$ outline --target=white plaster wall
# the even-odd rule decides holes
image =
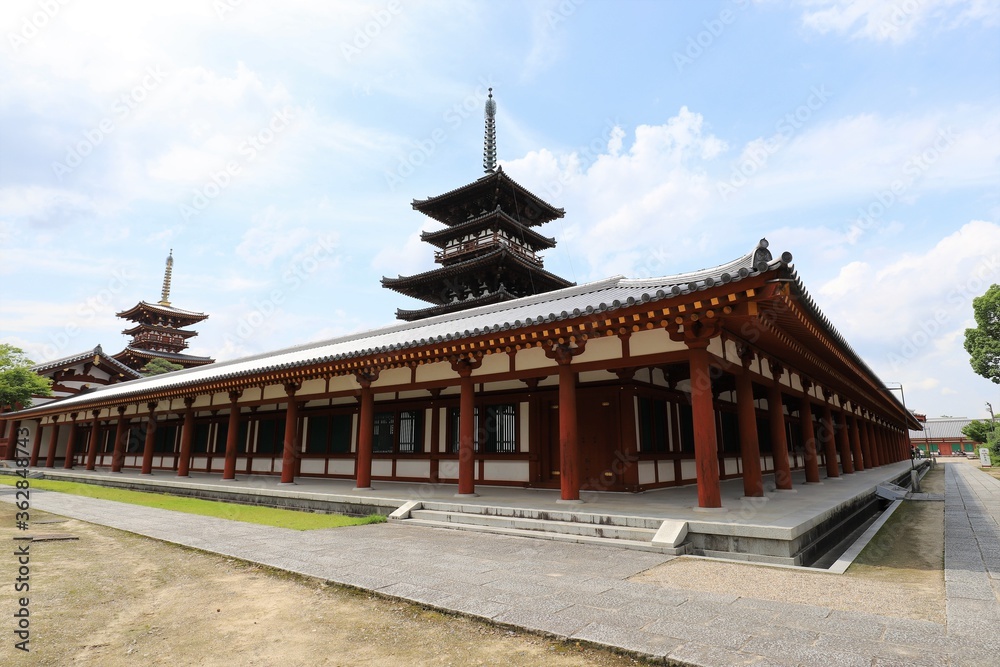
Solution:
[[[392,460],[374,460],[372,463],[372,475],[380,477],[390,477],[392,474]]]
[[[665,329],[656,328],[651,330],[644,330],[632,334],[629,339],[629,349],[632,357],[686,349],[684,343],[671,340],[668,333]]]
[[[654,484],[656,477],[655,461],[640,461],[638,465],[638,476],[640,485]]]
[[[515,366],[516,370],[526,370],[538,368],[555,367],[557,365],[555,361],[546,357],[545,352],[542,348],[533,348],[522,350],[517,353],[515,359]]]
[[[492,461],[484,461],[484,477],[486,480],[499,481],[504,481],[527,482],[529,479],[529,463],[526,461]]]
[[[430,461],[425,459],[412,460],[408,459],[406,460],[398,459],[396,463],[396,472],[397,476],[424,479],[430,478]]]
[[[696,479],[696,464],[694,460],[690,459],[681,460],[681,471],[682,479],[687,480]]]
[[[530,448],[530,425],[529,421],[530,407],[528,402],[520,402],[518,407],[519,413],[519,451],[524,452],[529,452]]]
[[[325,471],[325,461],[321,459],[303,459],[300,464],[300,472],[311,474],[323,474]]]
[[[455,371],[451,369],[450,364],[443,362],[419,365],[416,369],[416,378],[417,382],[424,382],[444,380],[453,380],[457,379],[457,375]]]
[[[661,460],[657,462],[659,479],[660,482],[667,482],[674,481],[675,477],[674,460]]]
[[[616,336],[607,336],[605,337],[588,339],[584,352],[574,359],[574,363],[583,363],[613,359],[619,359],[622,355],[622,347],[621,340]]]
[[[410,368],[405,367],[401,368],[388,369],[381,371],[378,379],[372,384],[373,388],[384,387],[396,385],[406,385],[410,384],[411,372]]]
[[[481,366],[472,372],[473,377],[492,374],[505,373],[509,371],[510,366],[509,355],[502,353],[500,354],[490,354],[483,357]]]
[[[345,459],[328,460],[328,474],[343,475],[353,476],[354,474],[355,463],[353,459],[343,460]]]

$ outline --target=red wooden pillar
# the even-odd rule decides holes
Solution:
[[[742,373],[736,375],[736,395],[743,474],[744,496],[749,497],[760,497],[764,495],[756,417],[752,383],[746,364]]]
[[[155,439],[156,420],[155,409],[159,403],[151,402],[146,405],[149,411],[147,419],[141,474],[152,474],[152,462]]]
[[[239,398],[242,396],[242,389],[229,392],[231,404],[228,424],[223,476],[222,480],[235,480],[235,473],[240,421],[240,409],[238,403]]]
[[[5,460],[14,461],[17,457],[18,433],[20,426],[20,420],[15,419],[10,423],[7,435],[7,448],[5,454]]]
[[[58,423],[59,417],[57,414],[52,417],[52,429],[50,433],[49,444],[46,458],[45,467],[50,468],[54,468],[54,462],[58,441],[58,436],[60,428],[60,424]]]
[[[856,471],[852,457],[850,438],[845,410],[842,404],[841,409],[838,413],[838,423],[837,434],[842,467],[845,474],[852,474]]]
[[[884,436],[884,432],[881,424],[876,424],[874,427],[874,439],[877,444],[879,465],[885,465],[889,462],[885,446]]]
[[[123,464],[125,445],[125,427],[126,421],[124,415],[127,406],[120,406],[117,408],[118,416],[114,439],[111,472],[120,474]]]
[[[780,380],[783,370],[780,365],[772,363],[770,367],[774,381],[768,388],[768,412],[776,488],[789,491],[792,487],[792,481],[788,455],[788,447],[786,437],[786,430]]]
[[[571,357],[566,356],[565,361],[560,361],[558,368],[559,378],[560,469],[561,501],[580,501],[580,472],[576,387],[577,374],[571,367]]]
[[[356,490],[371,490],[372,448],[372,444],[374,424],[374,397],[371,386],[378,376],[378,370],[369,372],[358,372],[356,376],[361,388],[360,395],[360,407],[358,433],[358,441],[356,463]]]
[[[459,367],[460,381],[460,408],[459,413],[458,490],[457,496],[475,496],[475,421],[474,382],[471,376],[472,368],[467,365]]]
[[[283,455],[282,461],[281,484],[293,484],[296,470],[296,462],[302,454],[298,451],[298,404],[295,399],[295,393],[302,386],[298,383],[287,383],[285,389],[288,399],[286,410]]]
[[[863,454],[858,427],[858,416],[852,412],[850,422],[850,436],[853,459],[854,469],[859,472],[865,470],[865,462],[863,458]]]
[[[192,446],[194,435],[194,417],[193,404],[196,398],[188,396],[183,399],[185,407],[181,438],[180,449],[177,472],[177,477],[189,477],[189,470]]]
[[[865,412],[863,410],[860,415],[856,417],[857,427],[859,431],[864,465],[865,469],[870,469],[875,467],[874,461],[871,450],[871,445],[867,425],[867,421],[864,416]]]
[[[882,465],[882,462],[880,456],[878,442],[876,438],[876,431],[873,423],[870,419],[866,424],[870,450],[874,467],[878,467]]]
[[[43,427],[41,419],[39,422],[35,432],[29,459],[29,467],[36,467],[39,458],[42,434]]]
[[[704,338],[687,341],[689,357],[692,412],[699,508],[718,508],[722,506],[719,479],[718,447],[709,360],[707,349],[709,340]]]
[[[100,429],[100,425],[99,418],[100,410],[92,410],[93,424],[91,432],[85,469],[88,470],[95,470],[96,464],[96,459]]]
[[[75,412],[70,414],[71,420],[69,438],[68,437],[67,448],[63,469],[73,469],[73,459],[75,444],[77,436],[77,428],[76,421],[78,413]]]
[[[828,478],[838,478],[840,474],[837,458],[837,450],[831,410],[829,402],[824,402],[822,407],[821,414],[822,441],[824,449],[826,461],[826,466]]]
[[[807,483],[819,483],[819,475],[818,460],[816,450],[816,441],[811,410],[811,404],[809,396],[806,392],[800,399],[800,425],[805,451],[805,470]],[[804,390],[808,393],[808,383],[803,381]]]

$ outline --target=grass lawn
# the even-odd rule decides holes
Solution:
[[[352,517],[336,514],[323,514],[301,511],[254,506],[105,487],[83,483],[36,479],[30,479],[30,489],[47,490],[150,507],[298,530],[308,530],[386,522],[385,516],[375,514],[364,517]],[[13,486],[20,477],[1,475],[0,484]]]

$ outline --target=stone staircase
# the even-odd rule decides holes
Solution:
[[[452,503],[412,501],[405,504],[389,516],[390,521],[410,525],[483,532],[540,539],[641,550],[674,555],[682,555],[690,552],[690,545],[683,542],[687,529],[686,522],[631,516],[625,516]]]

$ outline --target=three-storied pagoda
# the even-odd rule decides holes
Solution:
[[[120,318],[137,323],[134,327],[124,330],[122,334],[132,336],[132,340],[125,349],[114,356],[116,360],[138,371],[154,358],[161,358],[188,368],[213,363],[213,358],[185,354],[181,352],[188,347],[187,340],[197,335],[196,331],[183,329],[208,318],[207,314],[179,309],[172,306],[169,299],[172,275],[173,259],[171,250],[167,260],[160,302],[155,304],[140,301],[136,306],[116,314]]]
[[[533,229],[545,223],[564,216],[564,210],[553,206],[515,182],[496,163],[495,103],[491,87],[485,110],[486,123],[483,167],[486,175],[467,185],[439,196],[412,201],[413,208],[447,226],[442,230],[421,233],[421,240],[436,247],[435,260],[441,267],[414,276],[382,277],[382,286],[433,304],[429,307],[412,310],[397,309],[397,318],[410,321],[548,292],[576,284],[543,270],[543,261],[537,252],[556,246],[556,239],[544,236]]]

